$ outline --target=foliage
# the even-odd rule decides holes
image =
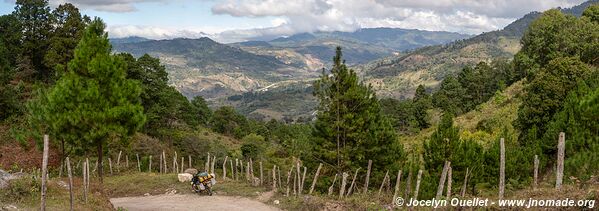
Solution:
[[[342,62],[341,48],[337,47],[337,55],[333,58],[334,64],[330,75],[323,72],[321,79],[314,83],[314,95],[318,97],[320,103],[313,133],[317,146],[315,150],[319,158],[334,166],[338,172],[365,166],[368,160],[373,160],[379,168],[385,168],[397,161],[402,156],[401,147],[395,146],[396,136],[388,120],[382,115],[379,103],[372,89],[358,81],[357,75]]]
[[[110,54],[110,45],[108,41],[104,23],[99,19],[95,19],[87,28],[80,42],[75,50],[75,55],[68,65],[68,72],[64,74],[48,92],[31,102],[29,106],[31,113],[32,122],[46,124],[50,133],[59,140],[63,139],[69,143],[87,150],[91,146],[97,146],[98,156],[102,158],[104,143],[110,139],[123,139],[132,134],[142,126],[145,121],[145,117],[139,98],[141,91],[139,84],[133,80],[126,78],[126,66],[121,58]]]

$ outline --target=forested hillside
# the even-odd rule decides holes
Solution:
[[[521,47],[520,39],[532,21],[539,17],[540,12],[532,12],[510,24],[501,30],[484,33],[468,39],[460,40],[446,44],[420,48],[404,54],[374,61],[368,64],[356,67],[367,82],[372,84],[380,95],[398,98],[408,98],[413,96],[415,88],[420,84],[425,84],[430,87],[438,87],[443,78],[456,73],[465,66],[474,65],[480,62],[490,62],[496,59],[510,59]],[[591,0],[575,7],[561,10],[563,12],[580,17],[584,8],[598,1]]]

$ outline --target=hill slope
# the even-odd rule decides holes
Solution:
[[[208,98],[225,96],[257,89],[278,81],[296,78],[301,78],[315,75],[292,65],[286,64],[271,56],[253,54],[238,48],[218,43],[208,38],[190,39],[157,40],[129,43],[114,43],[114,51],[131,53],[135,56],[140,56],[146,53],[160,58],[167,68],[171,84],[188,97],[200,95]]]
[[[468,39],[455,41],[448,44],[421,48],[402,55],[385,58],[363,65],[356,67],[365,80],[373,85],[380,95],[397,98],[411,97],[414,91],[419,84],[436,87],[441,80],[450,74],[454,74],[467,65],[474,65],[482,61],[490,62],[491,60],[500,58],[511,59],[520,47],[519,41],[530,23],[542,14],[538,12],[531,12],[500,30],[484,33]],[[599,1],[593,0],[568,9],[562,9],[563,12],[580,16],[584,8]]]

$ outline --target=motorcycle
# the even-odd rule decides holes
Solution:
[[[200,172],[193,176],[191,183],[192,187],[192,190],[196,193],[206,193],[210,196],[212,196],[213,192],[212,191],[212,187],[215,183],[216,185],[216,180],[213,174],[209,174],[206,172]]]

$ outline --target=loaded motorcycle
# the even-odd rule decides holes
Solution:
[[[215,183],[216,185],[216,180],[213,174],[209,174],[206,172],[199,172],[193,176],[192,181],[191,179],[192,190],[197,193],[207,193],[210,197],[212,194],[212,187]]]

